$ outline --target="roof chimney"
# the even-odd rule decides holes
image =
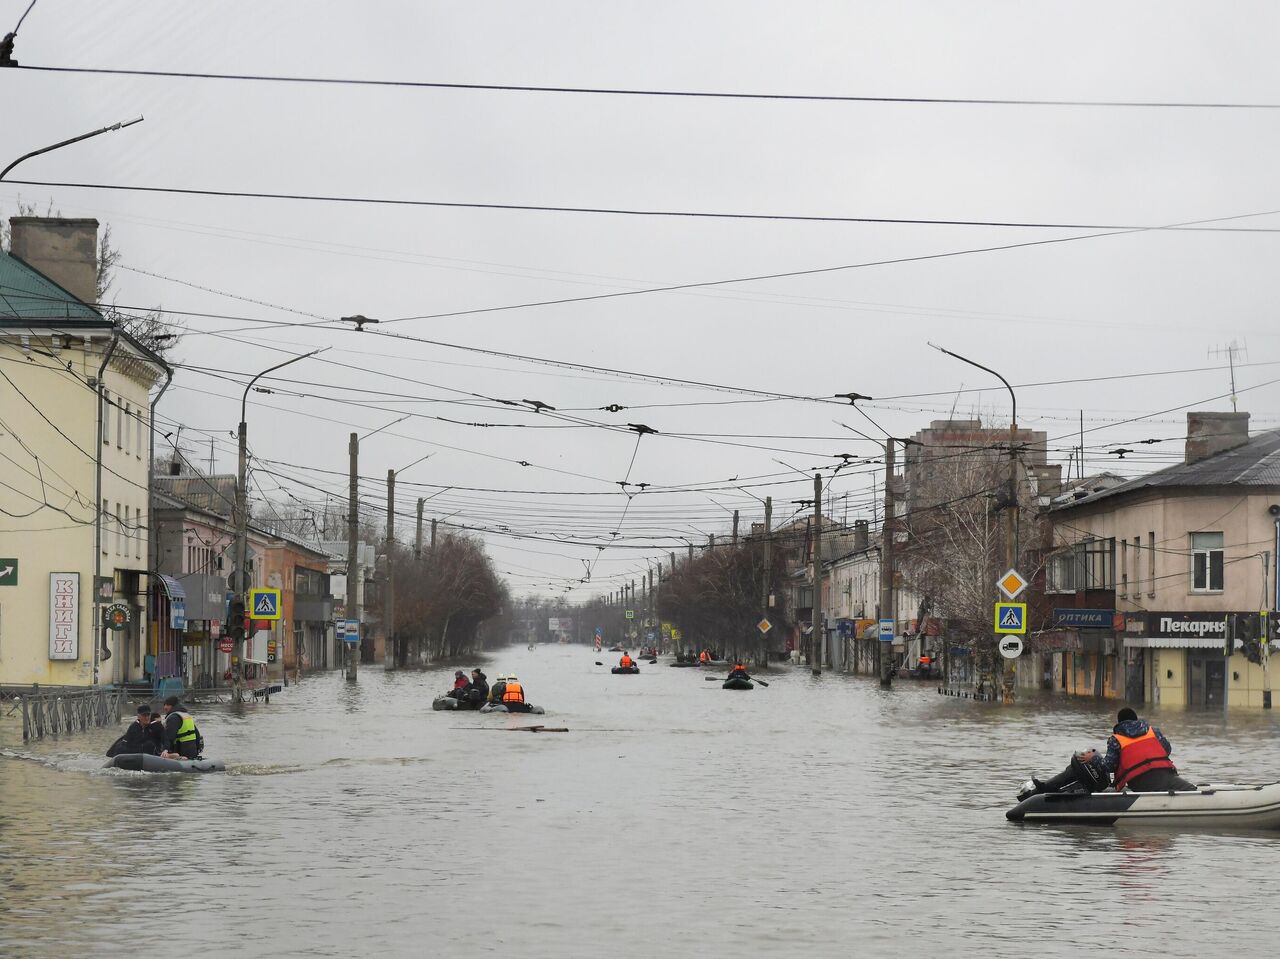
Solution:
[[[97,234],[99,223],[96,219],[76,219],[21,216],[10,218],[11,238],[10,253],[61,286],[81,302],[92,305],[96,303],[97,259]]]
[[[1187,417],[1187,433],[1185,447],[1185,463],[1191,464],[1216,454],[1245,444],[1249,438],[1248,426],[1250,414],[1246,412],[1188,412]]]
[[[855,551],[862,551],[867,549],[869,545],[869,525],[867,520],[856,520],[853,529],[853,547]]]

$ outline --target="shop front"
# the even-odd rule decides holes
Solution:
[[[1229,677],[1238,660],[1247,666],[1242,656],[1228,655],[1227,650],[1233,628],[1238,623],[1247,624],[1256,613],[1158,611],[1127,615],[1123,640],[1126,654],[1135,672],[1142,677],[1142,691],[1149,702],[1159,705],[1223,708],[1229,701]]]

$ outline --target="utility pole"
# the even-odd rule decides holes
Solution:
[[[739,534],[739,510],[736,509],[733,511],[732,544],[735,549],[738,546]]]
[[[1009,453],[1008,504],[1006,510],[1006,569],[1017,569],[1019,558],[1019,519],[1016,402],[1015,398],[1009,433]],[[1002,683],[1004,703],[1013,702],[1013,692],[1016,679],[1016,669],[1015,660],[1000,658],[1004,664]]]
[[[431,519],[430,549],[433,560],[436,554],[437,542],[437,518]]]
[[[709,538],[708,545],[709,550],[713,552],[715,548],[715,541],[716,539],[715,534],[709,534]]]
[[[385,581],[384,602],[384,635],[385,639],[384,662],[386,670],[394,669],[397,665],[394,620],[395,615],[393,561],[395,513],[394,495],[395,481],[395,470],[388,470],[387,481],[387,513]]]
[[[770,613],[771,569],[772,560],[771,553],[771,534],[772,500],[770,495],[765,501],[764,526],[764,573],[762,591],[762,603],[763,617],[767,620]],[[763,654],[760,665],[767,665],[768,659],[768,637],[766,633],[762,637]]]
[[[420,497],[417,501],[417,516],[415,546],[414,556],[416,560],[420,560],[422,549],[423,521],[423,511],[425,499]]]
[[[688,561],[692,563],[694,556],[694,548],[691,542],[688,545]]]
[[[810,662],[812,675],[817,676],[821,674],[822,658],[822,651],[825,639],[822,618],[822,565],[821,552],[822,530],[822,486],[820,474],[815,472],[814,477],[813,589],[811,642],[810,647]]]
[[[347,520],[348,556],[345,607],[345,619],[359,621],[364,617],[358,616],[358,543],[357,539],[358,517],[358,462],[359,442],[357,433],[351,432],[349,442],[349,503]],[[361,644],[346,642],[346,679],[353,682],[357,680],[357,672]]]
[[[881,529],[880,619],[893,619],[896,628],[896,613],[894,601],[894,555],[896,527],[893,488],[893,476],[895,461],[895,444],[893,438],[885,438],[884,516]],[[888,642],[889,650],[885,650],[885,642],[881,640],[877,642],[880,686],[888,689],[892,684],[893,642]]]

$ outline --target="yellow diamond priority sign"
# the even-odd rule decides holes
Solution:
[[[757,625],[758,630],[763,634],[766,634],[772,627],[771,623],[767,618],[763,618]]]
[[[1028,582],[1017,570],[1011,568],[999,578],[996,586],[1012,601],[1028,587]]]

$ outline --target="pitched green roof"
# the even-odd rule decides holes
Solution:
[[[68,319],[102,320],[101,315],[93,308],[79,301],[70,293],[18,258],[0,251],[0,318],[33,319],[47,320]]]

